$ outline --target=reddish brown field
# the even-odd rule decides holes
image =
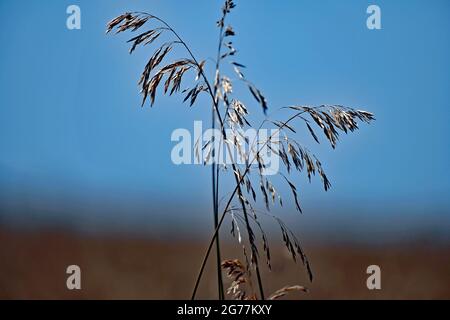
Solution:
[[[197,269],[205,247],[205,243],[173,242],[162,242],[140,239],[109,237],[99,238],[51,233],[46,234],[9,232],[3,231],[0,235],[0,298],[6,299],[189,299]],[[315,275],[314,283],[308,283],[304,270],[298,265],[294,265],[287,256],[285,250],[272,248],[273,259],[273,269],[270,275],[264,272],[267,285],[266,292],[272,292],[288,284],[299,284],[309,286],[309,294],[293,294],[289,298],[302,299],[450,299],[450,247],[405,246],[381,248],[346,246],[311,246],[307,248]],[[82,270],[82,290],[73,292],[66,289],[66,267],[72,264],[78,264]],[[369,291],[366,286],[366,267],[372,264],[378,264],[382,270],[382,291]],[[199,293],[199,298],[216,298],[214,270],[210,267]],[[225,258],[235,258],[230,246],[225,249]]]

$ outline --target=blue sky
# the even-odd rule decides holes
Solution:
[[[86,206],[107,202],[121,204],[126,211],[127,203],[143,203],[167,199],[174,203],[209,203],[209,170],[202,167],[174,166],[170,160],[171,132],[177,128],[192,128],[194,120],[209,120],[210,108],[206,102],[191,109],[181,103],[182,97],[160,97],[153,108],[141,109],[137,80],[151,50],[140,50],[133,56],[128,55],[127,36],[105,36],[105,25],[112,18],[125,11],[149,11],[168,20],[190,44],[200,59],[214,57],[218,33],[214,23],[218,18],[221,1],[60,1],[43,1],[2,0],[0,4],[0,89],[0,197],[4,205],[29,202],[35,199],[71,199]],[[262,89],[272,108],[296,104],[338,103],[375,112],[377,120],[371,127],[363,125],[357,134],[342,137],[336,152],[324,144],[317,146],[307,139],[305,143],[321,157],[334,188],[325,195],[317,182],[306,186],[306,179],[298,178],[305,206],[312,208],[318,204],[328,208],[343,207],[349,217],[357,214],[351,208],[363,208],[361,215],[374,211],[423,216],[437,210],[450,216],[449,137],[450,70],[449,1],[284,1],[247,1],[238,1],[230,20],[237,33],[235,45],[239,50],[239,61],[247,66],[246,75]],[[370,3],[379,5],[382,12],[382,30],[371,31],[366,28],[366,9]],[[71,3],[81,7],[82,30],[66,29],[66,9]],[[259,106],[250,106],[251,113],[260,114]]]

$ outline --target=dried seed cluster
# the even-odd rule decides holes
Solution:
[[[259,256],[258,237],[260,237],[267,265],[271,269],[269,242],[258,217],[266,216],[274,219],[280,227],[283,242],[294,261],[301,260],[312,282],[313,277],[310,265],[297,237],[283,222],[280,218],[268,213],[275,204],[283,205],[282,197],[277,190],[275,179],[279,183],[286,183],[290,189],[296,209],[302,213],[299,197],[299,189],[288,177],[295,171],[305,173],[309,181],[317,174],[321,178],[325,191],[330,190],[331,184],[318,158],[296,139],[298,123],[303,123],[314,141],[321,143],[316,130],[320,130],[334,150],[339,139],[339,133],[349,133],[358,129],[358,122],[369,123],[375,119],[372,113],[337,105],[304,106],[298,105],[283,108],[290,113],[288,120],[276,120],[267,116],[269,105],[265,97],[257,87],[243,75],[244,65],[234,60],[238,53],[230,39],[237,34],[231,25],[226,26],[226,18],[235,6],[233,0],[226,0],[222,9],[222,18],[216,23],[220,30],[220,44],[217,57],[215,75],[213,84],[208,80],[205,60],[198,62],[186,43],[164,20],[147,13],[125,13],[110,21],[107,27],[107,34],[113,30],[119,33],[127,31],[136,32],[153,22],[153,26],[128,40],[131,45],[130,54],[140,47],[154,44],[166,36],[170,39],[159,45],[146,63],[139,82],[142,96],[142,107],[149,98],[151,107],[154,105],[158,87],[163,86],[163,93],[171,95],[180,91],[184,96],[183,102],[189,102],[190,106],[194,106],[199,96],[204,92],[211,98],[214,114],[222,133],[221,140],[228,148],[235,147],[242,162],[233,159],[232,173],[236,182],[235,188],[223,209],[222,217],[231,216],[231,232],[241,244],[246,262],[246,267],[238,260],[227,260],[222,263],[222,267],[233,281],[227,293],[238,299],[256,299],[251,282],[252,275],[251,270],[255,269],[261,298],[264,298],[259,269]],[[253,108],[251,102],[244,103],[245,99],[250,99],[260,107],[267,118],[259,127],[269,124],[276,127],[277,138],[273,135],[262,141],[258,138],[252,141],[242,133],[243,129],[254,127],[248,119]],[[267,148],[280,159],[284,167],[276,176],[270,178],[262,173],[267,168],[262,154]],[[222,71],[222,61],[228,61],[238,83],[248,88],[249,96],[242,98],[235,97],[233,80]],[[307,291],[303,286],[289,286],[275,292],[269,298],[277,299],[292,291]],[[183,46],[187,53],[187,57],[178,58],[170,62],[165,62],[172,53],[175,46]],[[211,139],[202,146],[202,150],[207,150],[206,164],[217,151]],[[189,72],[195,73],[195,77],[187,89],[181,89],[183,77]],[[256,208],[259,193],[266,209],[262,211]],[[223,165],[217,165],[218,171],[226,173],[230,169]],[[240,225],[246,233],[246,241],[243,241]],[[216,186],[215,203],[218,203],[218,186]],[[228,137],[225,129],[231,130],[232,134]],[[247,254],[247,246],[250,246],[250,258]],[[199,154],[196,142],[195,153]]]

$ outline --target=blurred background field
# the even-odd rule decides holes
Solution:
[[[7,299],[189,299],[199,263],[206,245],[197,241],[165,241],[119,236],[81,236],[68,232],[14,232],[2,229],[0,233],[0,242],[2,246],[0,253],[0,298]],[[378,246],[342,244],[338,245],[310,244],[305,248],[311,260],[315,277],[314,282],[309,284],[304,270],[300,265],[294,265],[283,247],[272,247],[273,269],[267,280],[267,291],[272,292],[286,285],[301,284],[311,289],[309,293],[294,293],[287,298],[294,299],[450,299],[450,246],[437,246],[412,243],[394,246]],[[66,289],[66,266],[77,263],[82,269],[82,291],[70,291]],[[382,290],[369,291],[366,286],[366,267],[372,264],[380,265],[382,272]],[[199,298],[210,299],[217,295],[215,271],[210,267],[199,292]],[[240,257],[235,246],[226,245],[225,258]]]

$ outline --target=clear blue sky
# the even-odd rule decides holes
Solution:
[[[2,0],[0,5],[0,197],[3,203],[26,202],[32,199],[67,199],[88,203],[100,200],[122,203],[154,201],[170,198],[172,204],[209,200],[209,170],[201,167],[175,166],[170,162],[171,132],[180,127],[191,128],[194,120],[208,120],[210,111],[208,104],[198,104],[193,110],[181,104],[181,97],[159,98],[153,108],[141,109],[137,80],[151,50],[139,50],[136,55],[128,55],[127,37],[105,36],[105,25],[112,18],[125,11],[149,11],[168,20],[191,45],[196,55],[203,59],[214,56],[217,31],[215,25],[222,1],[176,1],[172,0],[118,1],[42,1]],[[395,208],[410,209],[413,215],[439,210],[450,216],[449,142],[450,72],[450,4],[447,0],[421,1],[284,1],[236,1],[237,6],[230,19],[237,33],[235,44],[239,51],[239,61],[248,66],[245,74],[263,90],[272,108],[294,104],[337,103],[369,110],[376,114],[377,122],[350,136],[343,136],[336,151],[307,142],[323,161],[334,187],[328,194],[323,193],[318,184],[305,185],[305,179],[299,179],[306,208],[313,207],[318,201],[326,207],[354,207],[400,214]],[[378,4],[382,11],[382,30],[372,32],[366,28],[366,9],[369,4]],[[79,4],[82,14],[82,29],[71,31],[66,28],[66,7],[71,4]],[[251,112],[260,113],[259,107],[253,106]]]

